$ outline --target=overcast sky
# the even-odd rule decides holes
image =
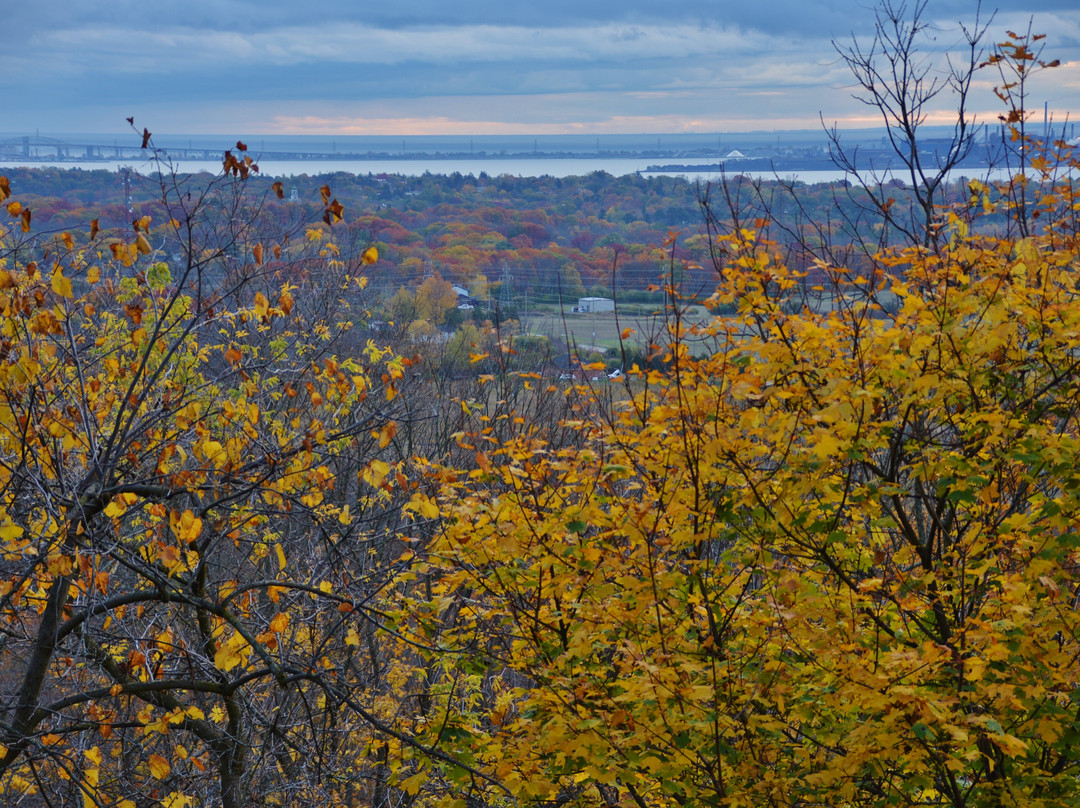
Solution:
[[[0,115],[0,133],[127,132],[126,116],[158,133],[255,134],[329,134],[648,133],[766,130],[817,127],[819,113],[842,126],[874,126],[872,111],[852,100],[850,77],[830,42],[870,41],[874,18],[872,0],[382,0],[375,2],[341,0],[6,0],[0,9],[0,91],[6,102]],[[1000,3],[987,42],[999,41],[1006,29],[1046,32],[1045,59],[1061,58],[1063,66],[1032,82],[1031,96],[1041,122],[1044,100],[1057,120],[1080,118],[1080,0],[1010,0]],[[929,0],[924,17],[938,29],[932,48],[948,49],[961,42],[957,21],[974,24],[975,0]],[[990,90],[997,76],[984,70],[973,105],[986,121],[999,112]]]

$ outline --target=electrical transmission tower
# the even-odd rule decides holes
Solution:
[[[502,267],[502,273],[500,287],[499,307],[504,311],[508,310],[512,304],[511,274],[507,263],[504,261]]]

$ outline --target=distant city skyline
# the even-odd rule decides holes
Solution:
[[[755,4],[678,0],[550,0],[543,4],[510,4],[489,0],[448,4],[434,0],[400,0],[393,5],[327,0],[317,8],[284,0],[192,0],[182,3],[87,0],[79,3],[8,4],[1,12],[6,42],[0,57],[0,87],[6,102],[0,121],[2,133],[129,132],[126,117],[159,133],[319,135],[501,135],[674,133],[814,129],[824,122],[847,128],[877,127],[876,111],[851,98],[852,79],[830,43],[870,42],[874,18],[872,4],[858,0],[776,0]],[[1030,89],[1031,110],[1041,123],[1044,102],[1056,123],[1080,117],[1080,9],[1074,0],[1014,0],[1000,4],[985,42],[1001,41],[1007,29],[1045,33],[1045,58],[1061,60],[1062,66],[1035,78]],[[923,18],[934,25],[939,56],[961,42],[958,20],[972,26],[976,3],[966,0],[928,2]],[[1000,109],[991,91],[997,75],[986,69],[973,86],[971,108],[983,122],[994,122]],[[930,123],[944,120],[932,109]]]

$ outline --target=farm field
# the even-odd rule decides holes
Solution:
[[[619,347],[621,330],[628,328],[634,329],[629,341],[644,347],[651,342],[659,342],[666,329],[666,316],[658,314],[647,315],[607,312],[580,314],[545,311],[534,311],[520,315],[524,332],[543,335],[556,340],[566,340],[582,348],[596,349],[601,351]],[[693,322],[706,323],[711,317],[704,307],[690,307],[689,316]]]

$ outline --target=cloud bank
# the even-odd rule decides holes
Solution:
[[[874,14],[861,0],[828,0],[813,4],[783,0],[753,4],[627,0],[623,3],[552,0],[543,4],[509,4],[485,0],[456,5],[432,0],[410,0],[368,8],[337,0],[320,4],[318,16],[292,0],[194,0],[181,4],[88,1],[66,8],[22,5],[6,10],[7,46],[0,54],[0,86],[8,102],[0,129],[11,134],[36,130],[123,132],[130,114],[158,131],[220,133],[257,132],[410,134],[440,130],[447,133],[709,131],[814,127],[821,112],[827,120],[851,124],[870,123],[868,111],[850,98],[850,79],[831,42],[868,41]],[[1063,0],[1037,0],[1001,8],[987,41],[999,40],[1007,27],[1048,32],[1047,56],[1067,64],[1031,89],[1054,109],[1055,118],[1080,115],[1080,9]],[[926,9],[935,34],[926,46],[940,55],[961,42],[956,20],[972,22],[969,2],[946,0]],[[980,78],[976,105],[987,116],[994,116],[993,75]]]

